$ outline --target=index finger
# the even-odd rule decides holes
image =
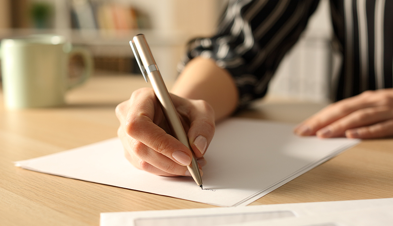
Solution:
[[[294,131],[297,135],[304,136],[315,135],[318,130],[346,116],[360,109],[370,107],[374,105],[371,102],[364,99],[362,95],[352,97],[338,102],[330,105],[319,112],[296,127]]]
[[[202,158],[206,151],[214,135],[215,129],[215,114],[213,109],[206,101],[202,100],[185,100],[173,94],[172,93],[171,97],[175,106],[181,106],[177,108],[179,114],[185,116],[182,118],[188,118],[189,122],[187,134],[190,146],[194,153],[197,158]]]

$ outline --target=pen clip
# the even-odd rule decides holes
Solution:
[[[137,48],[136,48],[134,43],[131,39],[131,41],[129,41],[131,48],[134,54],[134,56],[140,69],[143,76],[146,82],[148,82],[147,77],[147,73],[140,58]]]

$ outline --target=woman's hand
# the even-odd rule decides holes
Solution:
[[[190,176],[186,166],[190,164],[192,155],[191,151],[179,141],[168,133],[168,126],[158,101],[152,89],[148,88],[143,88],[134,92],[129,100],[123,102],[116,107],[116,115],[120,122],[120,126],[118,130],[118,135],[122,142],[125,152],[126,158],[137,168],[157,175],[168,176]],[[198,160],[199,167],[202,167],[205,163],[203,156],[213,137],[215,128],[214,111],[205,101],[199,100],[192,100],[181,98],[172,94],[170,95],[188,136],[190,145]]]
[[[302,136],[316,135],[322,138],[340,137],[345,136],[349,138],[359,138],[364,139],[390,137],[393,137],[393,89],[383,89],[385,90],[371,91],[367,91],[357,96],[340,101],[327,107],[295,128],[295,133]]]

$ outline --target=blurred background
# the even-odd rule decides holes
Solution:
[[[227,0],[0,0],[0,39],[38,33],[60,34],[66,36],[74,45],[88,48],[94,56],[95,68],[95,76],[106,75],[138,75],[139,71],[128,43],[133,36],[144,32],[165,80],[169,82],[175,80],[177,75],[176,66],[185,51],[185,43],[190,39],[197,36],[209,36],[214,34],[218,19],[225,8]],[[277,97],[319,102],[328,100],[329,92],[329,79],[340,58],[331,52],[330,42],[332,33],[330,21],[328,0],[322,0],[301,39],[293,49],[289,52],[280,66],[269,88],[269,94]],[[81,60],[76,57],[71,64],[74,71],[78,71]]]

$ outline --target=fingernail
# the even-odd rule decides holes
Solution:
[[[199,159],[198,158],[197,163],[202,167],[206,165],[206,160],[203,158]]]
[[[305,125],[303,125],[299,126],[296,130],[296,134],[302,136],[306,136],[311,134],[311,130],[309,126]]]
[[[207,139],[203,136],[199,135],[195,140],[194,143],[195,145],[203,156],[204,152],[205,153],[207,145]]]
[[[317,136],[322,137],[329,137],[332,133],[331,129],[327,127],[326,127],[318,131],[317,132]]]
[[[346,133],[346,137],[351,138],[360,138],[360,135],[357,130],[347,130]]]
[[[180,163],[186,166],[190,165],[191,161],[191,159],[188,155],[181,151],[175,151],[172,155],[173,158]]]

